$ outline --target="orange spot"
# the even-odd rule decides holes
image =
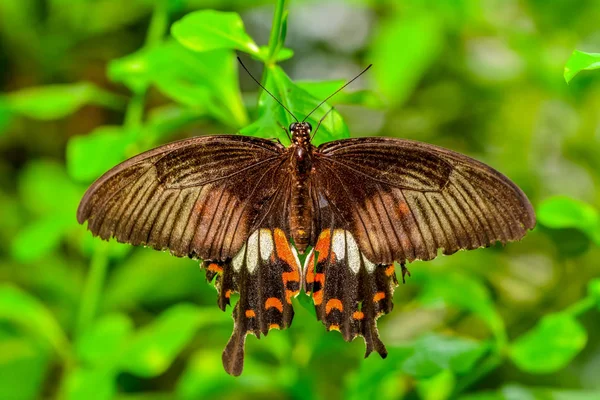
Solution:
[[[269,325],[269,329],[279,329],[277,330],[281,329],[279,324],[273,323]]]
[[[287,285],[288,281],[297,282],[298,282],[300,278],[299,272],[297,269],[293,269],[295,270],[291,272],[284,272],[282,275],[283,282],[284,286]]]
[[[284,232],[280,229],[274,229],[274,236],[276,249],[278,256],[294,269],[294,270],[298,275],[298,267],[296,259],[293,254]],[[299,281],[299,278],[295,279]]]
[[[364,313],[360,311],[355,311],[353,314],[353,318],[357,320],[362,320],[364,317]]]
[[[323,300],[323,291],[321,290],[318,291],[313,293],[312,297],[313,297],[314,304],[317,306],[321,304]]]
[[[315,273],[314,281],[319,282],[320,282],[323,286],[325,281],[325,277],[324,273],[317,273],[316,275]]]
[[[281,312],[283,312],[283,307],[282,303],[279,299],[274,297],[271,297],[266,300],[265,305],[265,310],[267,310],[271,308],[275,308],[279,310]]]
[[[373,302],[377,302],[385,298],[386,297],[385,292],[378,292],[374,295],[373,300]]]
[[[306,277],[305,278],[307,283],[309,284],[314,282],[314,276],[315,278],[314,269],[314,252],[315,251],[311,252],[307,266],[308,266],[306,273]]]
[[[316,244],[314,250],[319,253],[318,257],[317,262],[325,261],[329,254],[329,250],[331,242],[331,230],[324,230],[320,235]]]
[[[223,272],[223,268],[217,264],[215,263],[210,263],[207,268],[207,270],[213,272],[217,273],[221,273]]]
[[[231,290],[227,290],[225,293],[225,297],[228,298],[230,298],[231,294]]]
[[[248,310],[246,310],[245,315],[248,318],[252,318],[256,316],[254,311],[250,309]]]
[[[329,330],[331,331],[334,330],[339,332],[340,330],[339,325],[335,324],[333,324],[329,326]]]
[[[328,314],[334,309],[338,309],[339,311],[343,311],[343,306],[342,302],[339,299],[333,298],[329,300],[328,301],[326,305],[326,314]]]
[[[292,302],[292,298],[298,295],[299,291],[296,291],[286,290],[286,302],[289,304],[293,303]]]
[[[205,203],[203,201],[199,201],[195,203],[192,213],[196,215],[200,215],[202,212]]]
[[[388,266],[385,271],[386,276],[390,277],[390,276],[394,275],[395,271],[395,268],[393,264],[392,264]]]
[[[399,208],[400,215],[405,215],[411,212],[408,206],[405,202],[401,202],[399,205],[398,210]]]

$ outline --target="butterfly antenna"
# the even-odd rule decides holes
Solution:
[[[341,87],[325,99],[310,112],[302,121],[303,122],[313,113],[318,109],[328,100],[346,87],[361,76],[362,75],[368,70],[372,67],[373,64],[369,64],[365,69],[352,79],[346,83]]]
[[[237,59],[241,66],[256,83],[259,87],[260,87],[268,94],[292,116],[296,122],[300,122],[298,120],[292,112],[264,86],[253,76],[243,63],[239,56],[238,55]]]
[[[334,107],[330,107],[332,108],[328,110],[319,121],[318,124],[311,137],[311,141],[313,139],[317,132],[323,121],[332,110],[333,112]]]

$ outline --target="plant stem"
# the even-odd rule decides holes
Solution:
[[[168,4],[168,0],[158,0],[156,3],[147,32],[144,46],[146,47],[155,45],[161,42],[167,30],[169,22]]]
[[[85,284],[82,296],[77,322],[76,333],[76,337],[79,337],[90,325],[94,320],[98,307],[101,292],[105,281],[108,264],[108,258],[106,252],[106,245],[103,243],[96,243]]]
[[[167,0],[161,0],[156,2],[144,43],[144,47],[151,47],[161,42],[167,30],[169,21],[168,4]],[[144,89],[134,94],[128,105],[125,117],[125,126],[130,129],[138,129],[142,126],[144,113],[146,90]]]
[[[281,32],[283,23],[283,18],[284,12],[286,5],[286,0],[277,0],[275,11],[273,18],[272,26],[270,34],[269,45],[268,43],[269,49],[268,58],[266,63],[268,67],[269,66],[275,64],[276,60],[277,52],[279,45],[279,40],[281,36]]]
[[[573,304],[564,311],[564,312],[573,316],[574,317],[580,316],[582,314],[595,307],[596,303],[595,298],[588,296],[584,298]]]

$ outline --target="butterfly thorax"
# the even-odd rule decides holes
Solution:
[[[310,124],[306,122],[291,123],[290,130],[292,134],[291,157],[291,169],[293,180],[292,185],[290,223],[291,234],[297,249],[302,255],[309,243],[311,231],[311,213],[309,187],[309,181],[312,169],[312,162],[314,147],[310,142],[310,136],[312,128]]]

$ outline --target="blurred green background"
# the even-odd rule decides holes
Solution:
[[[579,69],[600,67],[599,55],[575,52],[563,79],[563,69],[574,49],[600,52],[600,2],[593,0],[431,0],[383,1],[101,0],[1,0],[0,13],[0,399],[64,398],[68,399],[333,398],[360,399],[600,399],[600,217],[600,71],[575,74]],[[237,66],[235,54],[297,115],[302,115],[371,62],[375,67],[329,103],[336,106],[315,138],[317,143],[350,136],[382,135],[421,140],[468,154],[502,171],[524,189],[537,210],[539,225],[520,242],[411,264],[412,278],[396,290],[394,312],[378,320],[382,337],[390,353],[385,361],[374,355],[365,360],[363,340],[345,343],[338,332],[326,332],[303,294],[295,300],[295,320],[290,330],[273,332],[259,341],[248,337],[245,373],[237,379],[225,374],[219,357],[232,329],[232,317],[216,308],[216,290],[206,282],[197,262],[150,250],[96,240],[74,219],[77,205],[88,184],[118,162],[158,144],[195,135],[238,132],[288,141],[277,122],[287,125],[289,118]]]

